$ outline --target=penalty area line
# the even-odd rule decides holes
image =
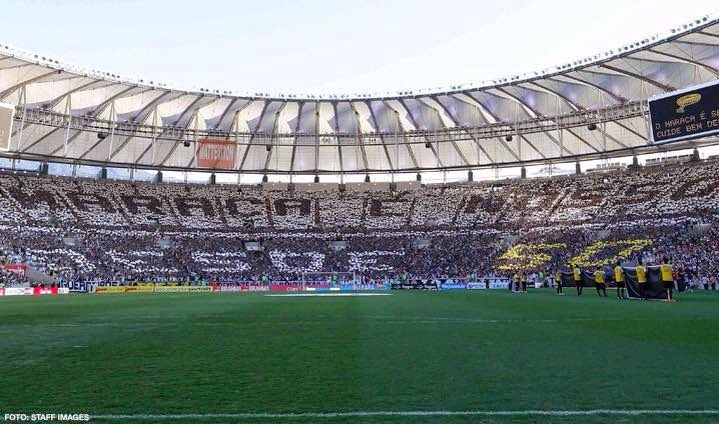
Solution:
[[[595,409],[591,410],[493,410],[441,411],[364,411],[330,412],[280,413],[195,413],[173,414],[105,414],[91,415],[90,419],[105,420],[167,420],[190,419],[214,419],[218,418],[237,419],[281,419],[304,418],[349,418],[372,417],[426,417],[459,416],[579,416],[602,415],[632,416],[647,415],[719,415],[719,409],[692,410],[688,409],[639,409],[635,410],[621,409]]]

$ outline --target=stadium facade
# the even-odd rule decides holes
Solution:
[[[218,89],[180,90],[154,81],[77,68],[40,55],[24,53],[0,44],[0,101],[15,106],[13,131],[2,157],[7,162],[31,161],[139,169],[154,169],[261,175],[342,175],[391,174],[523,166],[609,158],[719,144],[717,137],[654,146],[648,141],[647,98],[719,79],[719,18],[703,17],[668,32],[599,54],[537,72],[443,90],[406,91],[384,95],[342,95],[314,96],[254,94],[240,95]]]

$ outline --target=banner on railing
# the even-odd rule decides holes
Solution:
[[[4,291],[4,295],[7,296],[30,295],[33,295],[33,291],[31,287],[6,287]]]
[[[99,294],[110,293],[124,293],[126,288],[125,286],[97,286],[94,288],[94,292]]]
[[[24,278],[26,274],[27,266],[24,264],[10,264],[2,266],[4,270],[15,274],[22,278]]]
[[[153,285],[139,285],[135,286],[125,286],[125,292],[151,292],[156,291],[153,289],[155,289]]]
[[[155,286],[154,291],[158,293],[165,293],[188,292],[213,292],[213,286]]]
[[[391,289],[394,290],[438,290],[438,282],[434,280],[410,280],[403,282],[395,282],[391,283]]]
[[[489,278],[485,279],[478,279],[478,281],[469,283],[467,285],[467,289],[473,290],[490,289],[507,289],[510,282],[509,279],[503,278]]]
[[[214,291],[225,292],[265,292],[270,290],[269,286],[265,285],[243,284],[219,284],[214,287]]]
[[[10,287],[0,288],[0,295],[5,296],[29,296],[50,295],[67,294],[69,293],[69,289],[65,287],[41,287]]]
[[[234,169],[236,151],[236,143],[229,140],[205,139],[201,139],[196,141],[196,156],[197,166],[201,168],[226,169]]]
[[[274,283],[269,285],[269,291],[274,292],[296,292],[305,290],[303,284],[299,283]]]

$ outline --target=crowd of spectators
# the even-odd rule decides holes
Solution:
[[[76,280],[113,281],[189,280],[247,281],[300,279],[309,272],[354,272],[368,278],[471,278],[475,276],[509,275],[515,272],[551,272],[565,267],[574,258],[580,257],[591,266],[609,265],[610,259],[656,263],[666,256],[697,281],[719,276],[719,268],[713,259],[719,245],[716,223],[719,206],[719,171],[715,163],[706,162],[606,174],[423,187],[404,191],[340,192],[271,191],[256,187],[139,183],[9,174],[0,174],[0,247],[7,263],[24,263],[64,281]],[[248,249],[246,242],[257,242],[258,250]]]

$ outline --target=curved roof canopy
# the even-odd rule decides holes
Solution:
[[[63,65],[54,60],[0,46],[0,101],[16,105],[16,118],[9,154],[17,157],[198,169],[193,144],[199,138],[227,139],[237,144],[234,170],[291,173],[400,171],[471,168],[554,161],[576,157],[605,157],[627,153],[627,149],[648,148],[644,106],[647,97],[719,78],[719,20],[706,17],[673,30],[669,35],[652,37],[618,49],[539,72],[497,80],[473,87],[457,86],[442,92],[403,92],[390,96],[326,96],[322,98],[291,96],[238,96],[218,90],[183,91],[145,80],[129,80],[113,74],[93,72]],[[589,131],[587,124],[597,123],[597,130]]]

